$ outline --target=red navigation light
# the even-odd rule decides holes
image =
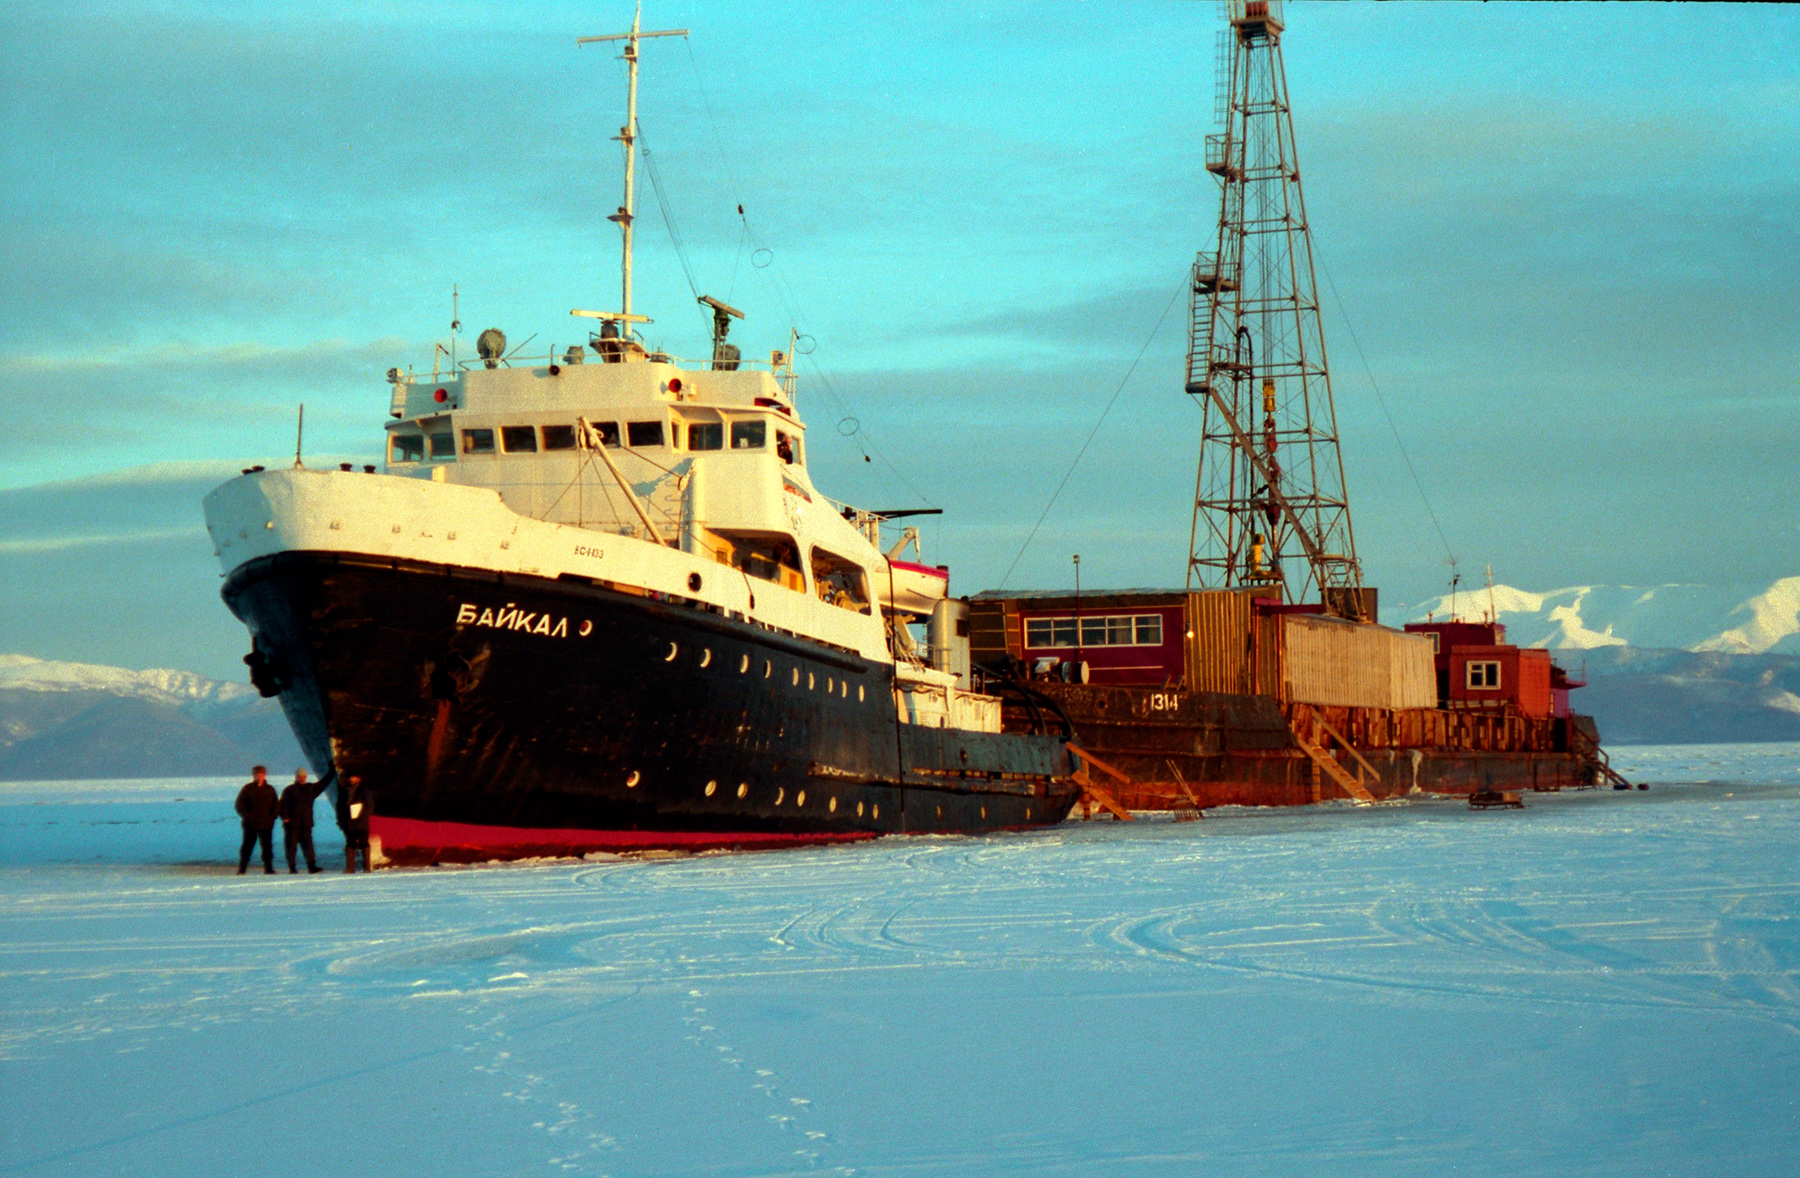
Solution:
[[[433,395],[436,402],[441,404],[447,402],[448,398],[448,394],[446,388],[437,388]]]
[[[671,393],[679,394],[682,389],[682,381],[678,378],[671,378],[668,383],[668,388]]]

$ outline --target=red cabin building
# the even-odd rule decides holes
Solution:
[[[1547,650],[1505,644],[1505,626],[1495,623],[1448,622],[1407,624],[1406,631],[1430,636],[1437,650],[1436,661],[1440,706],[1454,709],[1514,707],[1520,715],[1534,719],[1569,715],[1568,691],[1583,684],[1570,680],[1560,668],[1555,667]]]

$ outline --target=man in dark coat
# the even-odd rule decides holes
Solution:
[[[260,841],[265,874],[274,874],[272,844],[272,831],[279,804],[276,792],[266,779],[266,766],[258,765],[253,768],[253,780],[242,787],[236,799],[235,808],[242,822],[243,837],[237,874],[245,874],[254,846]]]
[[[370,817],[374,794],[364,786],[359,776],[349,776],[340,795],[341,803],[339,821],[346,838],[346,873],[355,873],[357,852],[361,850],[364,872],[371,870],[369,837]]]
[[[281,792],[279,804],[279,812],[283,827],[285,851],[291,874],[297,873],[296,849],[303,850],[310,874],[321,870],[316,861],[312,837],[315,800],[325,787],[322,783],[310,783],[305,769],[298,769],[294,781]]]

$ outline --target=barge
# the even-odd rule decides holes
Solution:
[[[1340,799],[1365,802],[1420,792],[1466,795],[1485,790],[1559,790],[1622,781],[1607,765],[1594,721],[1571,710],[1570,692],[1577,688],[1545,651],[1506,645],[1503,625],[1434,622],[1396,629],[1329,616],[1321,607],[1284,606],[1256,590],[1104,593],[1087,595],[981,594],[970,600],[972,659],[988,676],[1023,681],[1033,698],[1006,706],[1007,721],[1023,730],[1049,712],[1069,721],[1080,749],[1119,775],[1095,778],[1125,809],[1200,809],[1221,805],[1293,805]]]

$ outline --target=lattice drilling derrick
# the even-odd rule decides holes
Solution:
[[[1200,399],[1203,416],[1188,577],[1190,587],[1268,586],[1290,601],[1323,600],[1333,612],[1360,617],[1364,612],[1318,305],[1313,263],[1280,45],[1282,17],[1279,0],[1227,0],[1228,27],[1221,35],[1216,117],[1224,132],[1206,137],[1206,168],[1220,180],[1222,195],[1216,250],[1200,254],[1194,267],[1187,393]]]

